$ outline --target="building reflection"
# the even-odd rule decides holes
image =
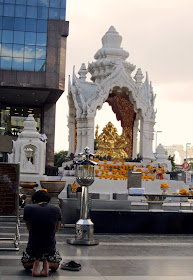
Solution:
[[[34,117],[37,123],[37,129],[41,134],[41,108],[18,107],[14,106],[10,107],[11,106],[2,106],[0,122],[0,135],[16,136],[20,135],[19,134],[23,129],[23,123],[29,114],[33,114]]]
[[[65,0],[31,0],[33,1],[25,0],[16,0],[16,4],[10,4],[8,0],[1,0],[0,3],[0,69],[8,70],[31,71],[46,71],[46,57],[47,35],[47,31],[48,19],[65,20]]]

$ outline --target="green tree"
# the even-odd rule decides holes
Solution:
[[[64,162],[66,157],[68,153],[68,151],[65,151],[63,150],[57,153],[54,153],[54,166],[59,167],[61,167],[63,162]]]
[[[175,170],[176,166],[175,161],[175,155],[171,156],[172,155],[169,155],[168,160],[170,160],[172,165],[172,170]]]
[[[97,144],[98,144],[97,140],[95,138],[94,140],[94,149],[95,151],[98,150]]]

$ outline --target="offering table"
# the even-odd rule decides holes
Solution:
[[[178,211],[184,211],[181,209],[181,205],[185,197],[186,198],[193,199],[193,196],[193,195],[182,195],[158,194],[147,194],[143,193],[145,194],[129,194],[129,196],[143,196],[145,197],[148,204],[148,210],[151,211],[163,211],[162,207],[165,199],[168,197],[173,198],[180,198],[180,210]],[[190,208],[191,212],[193,210],[192,207],[193,200],[192,199],[192,204],[190,201]]]

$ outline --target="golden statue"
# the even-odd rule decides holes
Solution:
[[[97,146],[98,150],[96,151],[96,155],[98,155],[102,157],[110,155],[114,158],[118,157],[123,158],[127,158],[128,156],[124,149],[126,148],[128,143],[127,142],[125,133],[123,132],[121,136],[117,134],[117,130],[111,122],[107,122],[109,123],[103,128],[102,133],[98,136],[98,131],[99,127],[97,124],[96,128],[95,137],[97,142]]]

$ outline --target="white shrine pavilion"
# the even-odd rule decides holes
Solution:
[[[127,60],[129,53],[121,48],[122,38],[112,25],[102,39],[102,48],[97,51],[94,57],[95,61],[89,64],[87,69],[84,63],[83,63],[78,73],[79,77],[75,74],[75,70],[73,70],[73,77],[69,81],[68,93],[69,111],[68,125],[69,127],[69,153],[77,154],[83,151],[87,145],[93,153],[94,151],[94,122],[97,110],[102,108],[104,102],[108,102],[116,116],[117,120],[121,120],[121,125],[126,136],[128,145],[127,150],[128,157],[137,158],[137,135],[139,130],[140,140],[140,148],[139,153],[143,158],[144,161],[150,161],[155,159],[152,150],[154,134],[155,117],[156,113],[154,109],[154,102],[156,96],[153,91],[152,85],[148,78],[147,73],[144,83],[143,80],[144,77],[139,67],[132,78],[132,74],[136,67]],[[86,76],[89,71],[92,82],[86,81]]]

